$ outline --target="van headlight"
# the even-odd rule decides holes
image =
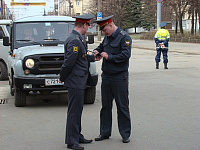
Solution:
[[[29,68],[33,68],[33,67],[35,63],[33,59],[27,59],[25,62],[26,67]]]

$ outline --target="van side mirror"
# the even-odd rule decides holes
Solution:
[[[3,37],[3,45],[6,46],[10,46],[9,39],[9,37]]]
[[[4,32],[0,31],[0,39],[3,39],[3,33]]]

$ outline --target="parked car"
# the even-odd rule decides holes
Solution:
[[[7,67],[9,47],[7,47],[3,46],[3,37],[5,36],[9,37],[10,31],[10,22],[11,24],[12,20],[0,20],[0,80],[4,80],[8,79],[8,72]]]

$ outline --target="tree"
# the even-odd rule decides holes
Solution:
[[[156,21],[156,6],[155,4],[157,3],[155,3],[150,0],[148,1],[144,1],[142,7],[143,9],[142,10],[143,16],[142,14],[142,19],[141,26],[146,29],[149,30],[154,27],[155,27]]]
[[[113,21],[114,21],[116,25],[123,29],[140,27],[140,26],[145,28],[146,29],[150,30],[151,28],[155,26],[156,18],[156,14],[155,16],[156,10],[156,1],[154,0],[107,0],[103,0],[101,6],[101,11],[103,15],[103,17],[111,15],[114,15]],[[97,5],[98,5],[97,1],[96,1],[91,4],[89,10],[87,10],[87,12],[95,14],[97,11]]]
[[[169,4],[168,5],[172,8],[175,13],[176,17],[176,31],[175,31],[177,34],[177,22],[179,22],[179,25],[180,31],[183,35],[182,19],[183,16],[186,11],[186,9],[188,5],[188,1],[191,1],[189,0],[168,0],[165,2]]]
[[[113,19],[116,25],[120,27],[121,28],[123,28],[123,21],[122,21],[124,17],[125,12],[125,8],[127,1],[128,0],[105,0],[104,2],[103,0],[102,7],[103,16],[115,15],[113,16],[115,16]]]
[[[113,19],[116,25],[118,25],[121,29],[122,25],[122,20],[124,16],[124,12],[125,12],[124,10],[125,4],[127,0],[105,0],[103,1],[102,1],[100,10],[101,10],[103,17],[109,16],[110,15],[114,15],[115,17]],[[98,2],[96,1],[90,1],[90,4],[88,9],[87,7],[87,12],[94,14],[98,11],[97,6],[98,6]]]
[[[134,27],[135,29],[135,34],[136,32],[136,28],[141,26],[142,18],[142,5],[141,0],[127,0],[126,3],[126,4],[124,8],[124,12],[125,10],[124,16],[122,20],[123,24],[122,25],[123,28],[130,28]]]
[[[188,0],[190,6],[188,11],[189,17],[190,19],[190,15],[192,19],[191,22],[191,34],[195,34],[194,33],[196,34],[197,20],[199,15],[199,20],[200,18],[200,8],[199,10],[200,5],[200,1],[196,0]],[[199,22],[200,24],[200,21]]]

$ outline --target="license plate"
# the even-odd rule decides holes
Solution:
[[[63,82],[61,83],[58,82],[58,79],[45,79],[45,84],[46,86],[59,85],[63,85],[64,83]]]

